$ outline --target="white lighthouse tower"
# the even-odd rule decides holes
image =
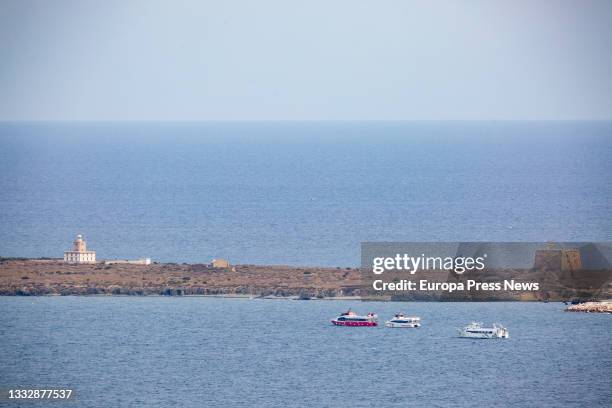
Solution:
[[[84,263],[96,263],[96,255],[95,251],[87,251],[86,243],[81,234],[79,234],[73,242],[73,246],[72,250],[66,251],[64,253],[64,262],[69,263],[77,264]]]

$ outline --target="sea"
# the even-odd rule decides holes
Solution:
[[[141,407],[474,407],[609,407],[612,401],[612,320],[610,315],[564,312],[562,303],[509,302],[469,303],[422,302],[418,303],[315,300],[307,301],[189,297],[0,297],[0,389],[23,388],[73,389],[74,398],[65,403],[0,401],[0,406]],[[381,327],[336,327],[329,320],[350,307],[359,312],[377,311],[382,321],[400,310],[422,317],[421,329],[393,329]],[[457,337],[457,330],[472,320],[503,323],[509,329],[510,339],[475,340]]]
[[[612,122],[372,122],[16,123],[0,123],[0,257],[61,257],[79,232],[101,260],[149,257],[158,262],[204,263],[221,256],[235,263],[323,266],[358,266],[362,241],[612,241]],[[0,297],[0,393],[16,388],[73,388],[74,399],[53,406],[104,407],[223,407],[246,406],[396,407],[417,406],[609,407],[612,403],[612,320],[609,315],[566,313],[561,303],[498,302],[480,303],[386,303],[339,300],[304,301],[194,297]],[[399,311],[422,317],[420,329],[348,328],[331,326],[330,319],[349,308],[361,312],[377,311],[382,321]],[[472,321],[503,323],[511,332],[508,340],[458,339],[456,330]],[[49,406],[49,402],[12,402],[2,399],[0,406]]]
[[[612,122],[559,121],[555,122],[340,122],[0,122],[0,257],[62,257],[77,233],[83,235],[100,260],[149,257],[158,262],[205,263],[214,258],[225,258],[234,263],[322,266],[358,266],[360,261],[360,243],[366,241],[612,241]]]

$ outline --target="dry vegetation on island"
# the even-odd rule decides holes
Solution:
[[[205,264],[180,264],[170,263],[145,265],[123,264],[67,264],[58,259],[28,259],[0,258],[0,295],[160,295],[165,296],[210,295],[264,297],[333,298],[359,296],[367,300],[426,301],[496,301],[503,300],[556,301],[610,299],[610,271],[583,271],[568,277],[544,271],[522,270],[495,270],[481,276],[471,273],[455,276],[437,271],[423,271],[418,278],[436,282],[457,282],[469,279],[492,282],[513,279],[524,282],[538,281],[543,288],[538,291],[457,291],[450,293],[442,291],[388,292],[373,293],[368,279],[363,280],[359,268],[336,268],[248,265],[236,265],[229,268],[215,268]],[[405,276],[388,273],[384,278],[390,282],[397,282]],[[599,306],[587,311],[603,311]],[[580,308],[570,310],[586,311]]]
[[[60,260],[6,259],[0,259],[0,295],[230,295],[287,297],[292,296],[322,298],[359,295],[360,276],[358,268],[325,268],[278,266],[237,265],[227,269],[212,268],[204,264],[165,264],[137,265],[120,264],[106,265],[102,263],[71,265]]]

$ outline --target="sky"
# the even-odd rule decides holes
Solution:
[[[553,120],[612,119],[612,1],[513,1],[315,0],[201,1],[59,0],[0,0],[0,120],[455,120]]]

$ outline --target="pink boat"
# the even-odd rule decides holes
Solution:
[[[354,312],[349,309],[348,311],[343,313],[338,317],[332,320],[331,319],[332,324],[339,326],[361,326],[370,327],[378,325],[377,319],[377,315],[373,313],[369,313],[365,316],[358,315]]]

